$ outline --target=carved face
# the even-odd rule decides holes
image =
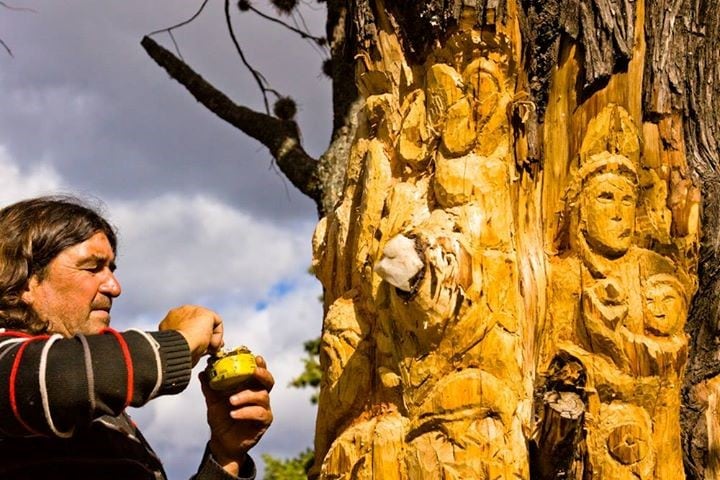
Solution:
[[[584,187],[581,194],[581,206],[580,213],[581,217],[582,233],[592,250],[610,258],[616,258],[625,254],[631,245],[633,239],[637,194],[633,183],[626,177],[617,173],[611,172],[592,177]]]
[[[650,333],[661,336],[666,336],[675,333],[678,329],[685,316],[685,303],[681,295],[672,284],[660,282],[653,282],[646,286],[645,295],[645,329]]]

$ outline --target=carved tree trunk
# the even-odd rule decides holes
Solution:
[[[210,110],[265,145],[293,184],[316,201],[322,217],[314,238],[314,269],[326,292],[321,358],[323,372],[316,437],[316,460],[310,477],[328,479],[692,479],[720,479],[720,174],[720,2],[703,0],[327,0],[335,128],[330,148],[318,161],[304,152],[297,123],[238,106],[176,57],[147,36],[142,43],[148,54]]]
[[[452,1],[357,0],[351,4],[329,1],[335,59],[353,58],[360,101],[340,199],[319,223],[314,240],[314,269],[326,292],[321,357],[323,372],[316,437],[316,461],[310,477],[326,479],[668,479],[720,477],[720,383],[717,342],[718,201],[718,45],[720,9],[714,2],[627,0],[456,0]],[[351,103],[336,82],[336,97],[347,114]]]

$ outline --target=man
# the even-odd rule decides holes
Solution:
[[[0,343],[0,479],[166,479],[160,461],[124,412],[127,406],[141,406],[156,396],[180,393],[189,383],[191,369],[203,355],[217,351],[223,344],[223,324],[219,315],[199,306],[183,306],[170,311],[154,333],[135,330],[118,332],[109,328],[112,302],[122,291],[115,274],[116,235],[112,227],[99,214],[74,199],[43,197],[20,202],[0,210]],[[274,382],[262,358],[257,357],[258,367],[251,382],[236,392],[216,392],[208,388],[205,377],[201,376],[211,434],[206,451],[194,480],[251,479],[255,476],[254,462],[246,453],[258,441],[273,420],[268,397]]]

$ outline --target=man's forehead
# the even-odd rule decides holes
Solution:
[[[116,257],[113,249],[104,233],[98,232],[88,239],[79,243],[68,247],[61,252],[60,255],[64,254],[75,258],[79,260],[92,260],[113,261]]]

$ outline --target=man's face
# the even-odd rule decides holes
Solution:
[[[109,325],[112,299],[120,295],[122,288],[114,275],[115,265],[115,256],[106,235],[102,233],[96,233],[86,241],[69,247],[62,251],[50,262],[42,279],[34,275],[30,279],[28,288],[22,295],[23,301],[30,306],[42,320],[48,322],[50,333],[58,333],[66,337],[78,334],[95,334]]]

